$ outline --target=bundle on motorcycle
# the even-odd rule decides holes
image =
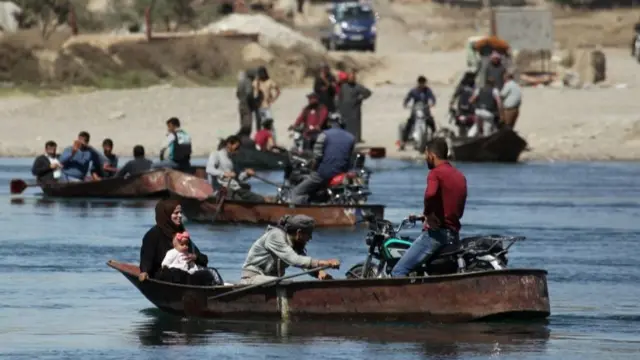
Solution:
[[[409,278],[287,281],[272,282],[259,286],[228,285],[224,286],[192,286],[170,283],[151,279],[141,282],[137,279],[140,271],[137,265],[110,260],[107,265],[123,274],[150,302],[162,310],[176,315],[220,319],[266,319],[297,320],[314,319],[346,321],[459,322],[508,318],[546,318],[549,314],[548,297],[541,294],[543,288],[546,294],[546,272],[539,270],[508,270],[462,274],[414,279]]]

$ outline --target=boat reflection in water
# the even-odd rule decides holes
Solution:
[[[156,309],[147,309],[142,311],[148,319],[135,326],[134,337],[137,337],[142,345],[151,346],[194,345],[199,346],[235,342],[250,344],[309,344],[317,342],[342,344],[346,341],[363,342],[374,344],[402,344],[407,347],[402,351],[422,354],[426,357],[439,356],[450,357],[480,355],[497,355],[511,353],[540,353],[546,351],[547,342],[550,336],[546,321],[522,323],[485,323],[409,325],[405,324],[377,324],[365,323],[349,324],[342,322],[317,322],[313,321],[295,322],[218,321],[198,319],[187,319],[164,313]]]

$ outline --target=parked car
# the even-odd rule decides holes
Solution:
[[[326,30],[321,39],[324,45],[330,50],[347,50],[356,49],[368,51],[375,51],[376,43],[376,14],[370,5],[357,2],[342,2],[330,6],[328,10],[330,24],[330,28]]]

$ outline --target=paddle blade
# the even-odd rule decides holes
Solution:
[[[368,154],[370,158],[375,159],[385,158],[386,156],[386,148],[384,147],[373,147],[368,150]]]
[[[26,182],[20,179],[12,179],[10,183],[10,193],[13,194],[19,194],[23,192],[28,186]]]

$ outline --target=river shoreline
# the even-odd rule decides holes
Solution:
[[[79,131],[87,131],[92,135],[91,144],[99,148],[104,138],[111,138],[115,144],[114,152],[120,156],[130,156],[133,145],[144,145],[148,158],[156,158],[165,141],[165,120],[175,115],[180,118],[186,131],[193,137],[193,157],[206,156],[217,147],[218,140],[238,131],[237,101],[234,88],[188,88],[155,87],[146,89],[101,91],[41,98],[19,96],[0,98],[0,113],[6,121],[4,130],[0,138],[0,157],[31,157],[41,154],[46,141],[53,140],[58,143],[59,151],[70,145]],[[515,129],[528,143],[530,150],[522,154],[521,161],[640,161],[640,104],[635,99],[636,90],[634,84],[623,87],[596,87],[585,89],[525,88],[520,117]],[[406,119],[409,111],[402,107],[402,99],[412,84],[408,83],[371,87],[374,95],[363,105],[363,146],[381,146],[386,148],[388,158],[403,159],[419,157],[416,152],[398,152],[395,146],[399,124]],[[286,88],[273,108],[278,143],[288,147],[293,143],[287,135],[287,127],[292,124],[303,106],[308,88]],[[453,91],[453,86],[433,85],[438,101],[433,113],[439,127],[452,127],[448,122],[448,101]]]

